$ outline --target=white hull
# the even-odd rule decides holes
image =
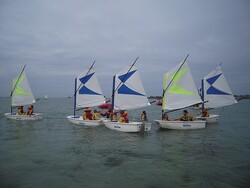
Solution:
[[[143,122],[134,122],[124,123],[120,123],[116,121],[113,121],[105,120],[103,121],[106,127],[110,129],[115,130],[122,132],[129,132],[127,133],[132,132],[130,133],[135,132],[140,132],[143,125]],[[151,127],[151,123],[145,123],[144,131],[150,131]]]
[[[4,115],[8,118],[14,120],[20,120],[31,121],[38,120],[43,118],[43,115],[40,113],[34,113],[34,114],[30,116],[26,115],[21,115],[10,113],[5,113]]]
[[[103,125],[103,121],[101,120],[83,120],[82,116],[80,116],[74,117],[72,114],[71,116],[67,116],[67,118],[70,122],[75,124],[82,125],[90,127],[94,127],[98,126]]]
[[[211,123],[215,123],[219,121],[219,115],[216,115],[212,114],[210,115],[208,116],[210,117],[203,117],[199,116],[195,118],[198,120],[205,120],[207,124],[208,122],[210,124]]]
[[[187,130],[200,129],[205,128],[206,121],[201,120],[189,121],[169,121],[155,120],[155,121],[159,126],[160,127],[166,129],[170,129],[183,130]]]

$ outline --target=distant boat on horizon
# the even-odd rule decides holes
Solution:
[[[44,98],[46,101],[48,99],[48,95],[45,95]]]

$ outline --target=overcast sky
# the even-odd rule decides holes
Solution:
[[[9,96],[11,88],[11,80],[19,74],[23,66],[27,64],[26,72],[35,97],[42,97],[46,94],[50,97],[65,97],[73,94],[74,84],[74,78],[88,67],[96,60],[95,69],[105,96],[111,96],[112,76],[128,65],[132,64],[138,55],[137,65],[147,95],[161,95],[163,75],[190,54],[188,60],[191,71],[198,87],[200,83],[200,79],[217,67],[221,62],[224,73],[234,94],[250,94],[250,0],[244,0],[126,0],[122,1],[116,0],[88,0],[0,0],[0,96]]]

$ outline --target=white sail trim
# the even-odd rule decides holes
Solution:
[[[163,104],[163,110],[174,110],[184,108],[190,106],[194,104],[201,103],[201,99],[196,88],[194,81],[187,62],[185,62],[181,68],[179,71],[179,69],[182,63],[179,64],[168,72],[165,75],[164,81],[163,88],[166,88]],[[176,74],[177,70],[179,72]]]
[[[12,81],[12,94],[11,98],[12,102],[11,101],[11,106],[20,106],[29,105],[36,102],[34,97],[28,81],[25,70],[24,70],[20,76],[19,79],[17,78]]]
[[[105,103],[105,97],[104,97],[101,89],[96,75],[94,69],[90,69],[85,71],[77,77],[77,87],[75,87],[80,89],[76,92],[76,108],[92,107],[100,105],[104,103]]]
[[[129,67],[126,67],[117,74],[116,73],[115,80],[115,87],[116,89],[114,99],[114,109],[119,110],[127,110],[136,109],[148,106],[150,106],[150,104],[147,97],[141,80],[138,71],[136,67],[134,65],[132,68],[128,66]]]

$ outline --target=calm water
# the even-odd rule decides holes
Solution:
[[[191,131],[161,130],[153,123],[151,132],[142,135],[116,132],[103,127],[89,128],[74,125],[67,121],[66,116],[72,114],[72,99],[57,99],[39,100],[35,105],[35,111],[44,113],[44,119],[33,122],[22,122],[6,119],[2,114],[9,111],[10,100],[6,98],[0,98],[0,187],[16,188],[43,187],[49,188],[90,187],[144,187],[148,188],[177,187],[248,187],[250,178],[250,127],[249,120],[250,100],[241,100],[238,104],[220,109],[216,112],[221,113],[220,123],[208,125],[206,129]],[[144,109],[129,111],[130,120],[138,119],[142,110],[146,110],[150,121],[160,118],[161,108],[155,105]],[[170,114],[176,117],[177,114]]]

